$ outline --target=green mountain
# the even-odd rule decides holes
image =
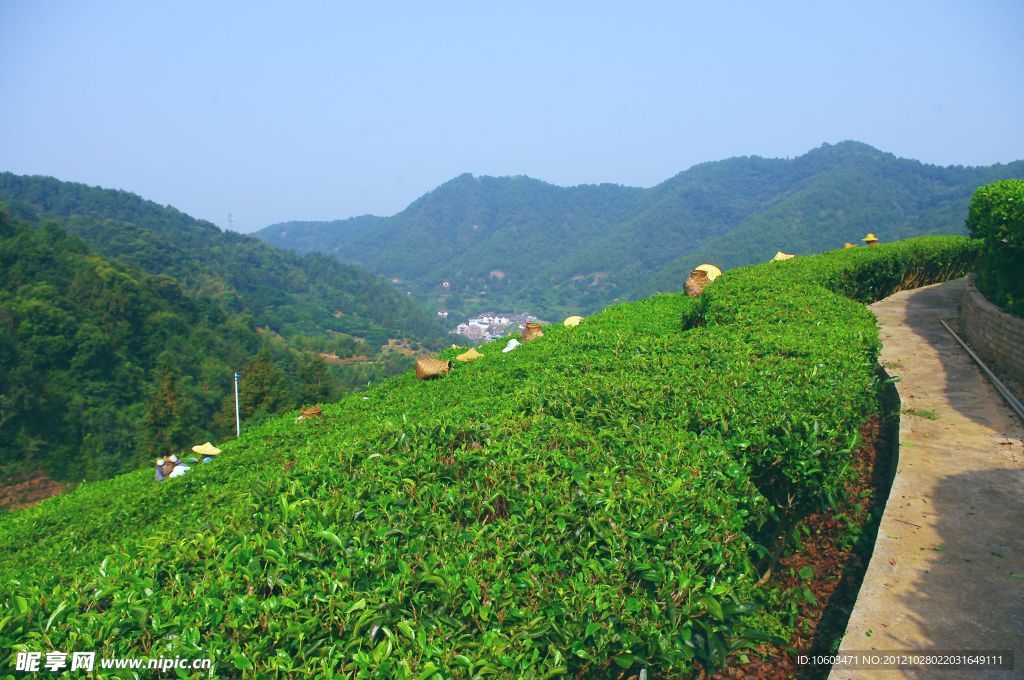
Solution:
[[[99,479],[136,468],[153,456],[184,450],[188,445],[234,435],[233,371],[242,370],[241,401],[247,424],[257,415],[274,413],[306,403],[337,398],[343,391],[340,378],[316,353],[293,350],[256,330],[247,316],[227,314],[213,298],[191,294],[173,277],[149,274],[96,254],[52,221],[35,228],[0,212],[0,474],[41,471],[61,480]]]
[[[795,159],[736,158],[697,165],[654,187],[644,189],[605,184],[562,188],[526,177],[457,177],[420,198],[400,213],[386,218],[367,216],[332,222],[301,222],[272,225],[255,234],[269,243],[301,252],[321,251],[393,279],[433,308],[469,313],[486,309],[528,310],[547,318],[570,312],[589,313],[613,301],[640,298],[658,290],[678,290],[690,268],[706,260],[728,268],[769,259],[779,249],[797,253],[817,252],[860,240],[870,230],[887,240],[934,233],[960,234],[971,194],[976,187],[1001,178],[1024,177],[1024,161],[978,168],[939,167],[899,158],[856,141],[823,146]]]
[[[439,341],[444,331],[431,316],[385,281],[360,268],[339,263],[335,259],[315,254],[303,257],[270,246],[249,236],[223,231],[211,223],[195,219],[170,207],[163,207],[127,192],[96,188],[45,177],[29,177],[0,172],[0,198],[15,216],[33,223],[56,218],[68,232],[76,235],[97,252],[152,274],[173,276],[190,290],[216,299],[230,312],[249,313],[258,326],[287,337],[341,333],[367,340],[373,346],[385,345],[388,338],[414,338]]]
[[[443,328],[405,295],[377,276],[323,255],[298,256],[131,195],[42,177],[0,174],[0,414],[0,479],[16,480],[39,471],[60,480],[98,479],[137,467],[143,461],[206,440],[219,441],[235,433],[232,373],[241,371],[240,407],[247,424],[300,405],[330,400],[409,368],[412,360],[402,352],[443,346]]]
[[[728,232],[703,243],[687,255],[660,268],[637,289],[668,290],[677,284],[696,263],[713,262],[726,269],[769,259],[779,250],[794,254],[812,254],[839,247],[845,242],[859,243],[869,231],[888,241],[933,234],[967,234],[963,224],[974,189],[1001,178],[1024,176],[1024,161],[986,167],[937,167],[883,153],[866,145],[849,142],[820,148],[790,162],[798,169],[796,176],[801,178],[793,190],[781,192],[770,206],[750,216]]]

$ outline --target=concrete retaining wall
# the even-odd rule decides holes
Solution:
[[[966,286],[960,312],[960,325],[965,339],[996,374],[1018,382],[1024,382],[1024,318],[1008,314],[987,300],[975,287],[972,275]]]

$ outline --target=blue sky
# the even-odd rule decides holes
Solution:
[[[900,156],[937,164],[981,165],[1024,158],[1024,4],[1018,0],[966,2],[721,2],[713,3],[491,2],[145,2],[0,0],[0,169],[128,190],[226,227],[230,211],[240,232],[291,219],[333,219],[368,213],[391,215],[422,194],[461,172],[495,175],[525,174],[560,185],[607,182],[651,186],[697,163],[740,155],[794,157],[822,144],[854,138]]]

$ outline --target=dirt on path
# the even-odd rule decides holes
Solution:
[[[829,680],[908,678],[1024,678],[1024,424],[1014,415],[938,319],[955,320],[964,284],[962,280],[899,293],[870,306],[879,319],[883,346],[881,361],[890,374],[902,378],[896,385],[902,402],[899,461],[870,563],[838,654],[857,652],[908,654],[938,651],[1004,653],[1013,653],[1013,670],[943,669],[940,665],[896,670],[833,668]]]

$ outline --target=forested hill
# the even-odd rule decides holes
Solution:
[[[439,341],[443,333],[434,316],[429,315],[388,282],[361,269],[321,255],[302,256],[275,248],[249,236],[223,231],[211,223],[195,219],[171,207],[162,206],[127,192],[97,188],[50,178],[0,173],[0,199],[15,217],[37,224],[46,219],[57,219],[63,227],[101,254],[137,267],[150,274],[173,276],[191,291],[214,298],[230,313],[248,313],[257,325],[288,337],[338,332],[367,339],[373,347],[385,344],[388,338],[413,338]]]
[[[151,457],[182,451],[205,440],[221,441],[235,431],[232,373],[242,370],[241,401],[247,424],[257,416],[340,396],[344,377],[315,352],[295,350],[255,329],[247,315],[229,315],[214,299],[189,293],[178,281],[165,275],[154,276],[96,254],[52,221],[37,227],[13,219],[0,208],[0,478],[43,470],[51,477],[64,480],[98,479],[136,468]]]
[[[654,187],[644,189],[605,184],[562,188],[526,177],[458,177],[430,192],[390,218],[368,216],[332,222],[283,223],[266,227],[256,235],[273,244],[303,252],[319,250],[393,278],[438,309],[469,312],[491,309],[527,310],[550,318],[566,312],[591,312],[619,299],[637,299],[659,290],[678,289],[690,268],[706,260],[728,267],[768,260],[779,249],[803,255],[841,246],[846,241],[858,242],[870,230],[886,241],[933,233],[961,233],[970,195],[980,185],[1002,178],[1024,177],[1024,161],[978,168],[932,166],[888,154],[856,141],[823,146],[795,159],[736,158],[697,165]]]

